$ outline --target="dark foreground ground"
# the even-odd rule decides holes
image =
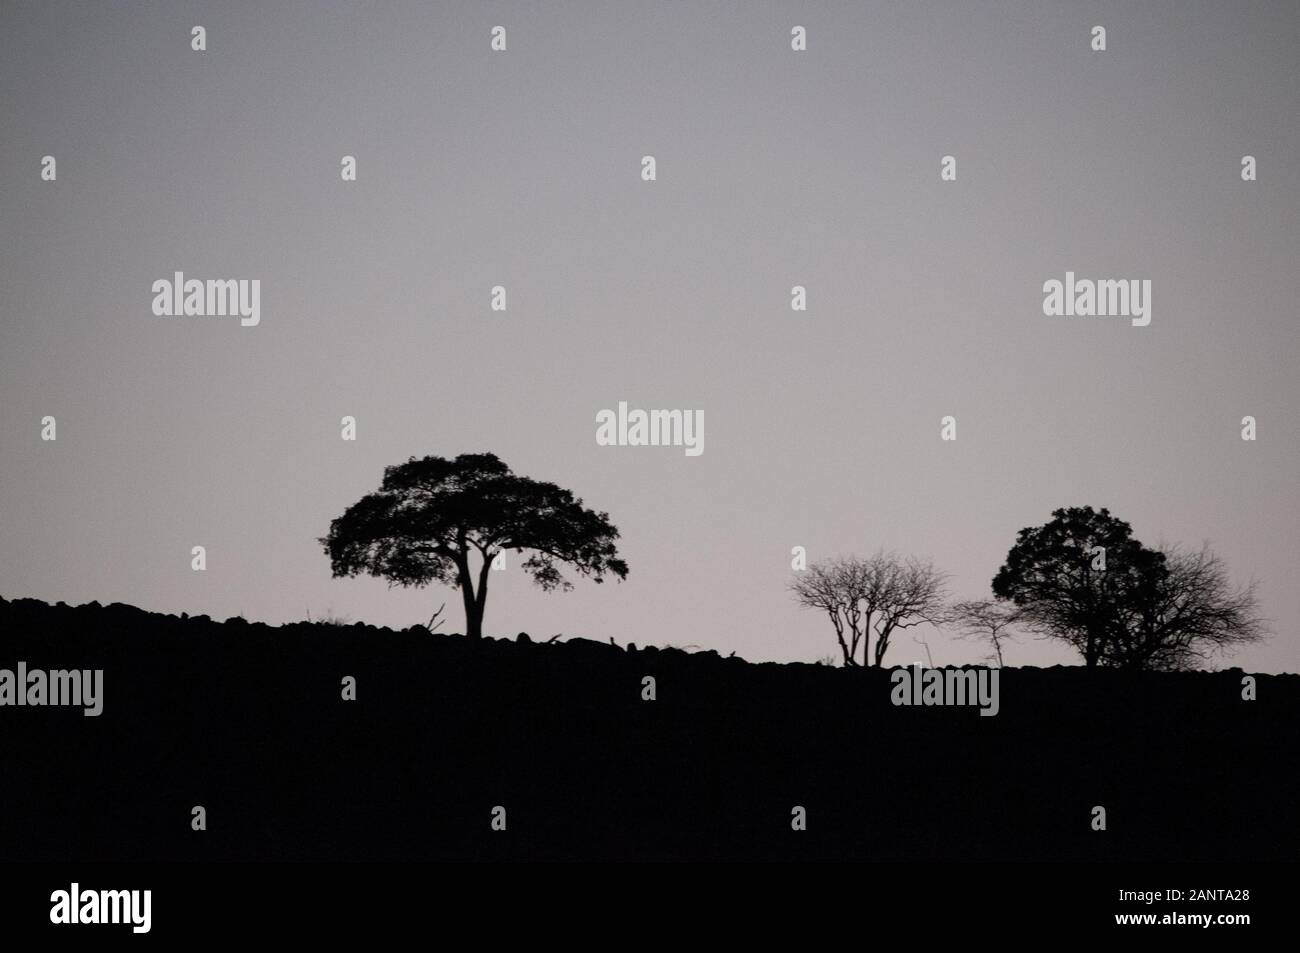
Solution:
[[[980,717],[976,708],[893,707],[888,672],[752,663],[706,653],[624,648],[584,640],[538,644],[351,626],[300,624],[281,627],[159,615],[120,605],[74,607],[0,598],[0,668],[104,668],[104,714],[88,719],[77,709],[0,707],[0,857],[6,860],[717,859],[1256,861],[1300,858],[1300,676],[1258,676],[1258,701],[1241,700],[1242,673],[1137,675],[1069,668],[1004,670],[998,716]],[[190,829],[194,805],[207,808],[207,831]],[[1090,829],[1094,805],[1107,808],[1107,831]],[[357,701],[341,700],[342,677],[356,677]],[[646,674],[657,678],[657,701],[640,699]],[[807,809],[807,831],[790,829],[795,805]],[[491,830],[492,808],[506,807],[507,830]]]

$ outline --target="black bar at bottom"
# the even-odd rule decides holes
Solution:
[[[873,922],[923,931],[924,936],[1111,936],[1235,939],[1283,936],[1294,932],[1296,865],[1092,865],[954,864],[842,865],[244,864],[105,864],[13,864],[0,867],[0,922],[6,938],[129,940],[134,943],[289,938],[333,943],[413,934],[451,939],[453,929],[539,939],[558,929],[612,928],[614,936],[686,928],[741,934],[781,929],[811,939],[844,922],[867,931]],[[111,919],[116,906],[121,923],[53,923],[51,914],[69,921],[74,882],[80,907],[92,919]],[[105,891],[149,891],[148,932],[143,931],[143,894],[114,893],[101,903]]]

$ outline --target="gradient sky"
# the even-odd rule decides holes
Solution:
[[[1210,541],[1240,582],[1255,576],[1276,635],[1232,660],[1253,671],[1299,671],[1300,275],[1300,6],[1295,3],[607,3],[561,3],[3,3],[0,32],[0,594],[285,622],[328,611],[385,626],[422,622],[445,599],[452,631],[464,625],[454,590],[389,590],[381,580],[333,580],[316,536],[406,457],[492,450],[520,473],[568,486],[621,528],[629,580],[545,595],[513,568],[492,578],[485,631],[708,647],[756,660],[813,660],[836,651],[828,622],[794,606],[786,589],[792,545],[816,557],[888,548],[934,558],[958,597],[984,597],[1018,530],[1067,505],[1109,506],[1145,543]],[[1041,285],[1070,269],[1083,277],[1152,279],[1152,323],[1043,316]],[[151,282],[179,270],[191,277],[261,279],[261,322],[153,316]],[[596,446],[595,413],[623,399],[635,407],[704,409],[706,451]],[[1007,650],[1011,665],[1075,661],[1061,646],[1035,642]],[[979,647],[931,634],[935,663],[977,661]],[[906,633],[886,662],[925,658]],[[793,284],[808,286],[809,311],[789,310]],[[508,53],[488,50],[493,25],[508,28]],[[1259,182],[1240,181],[1243,154],[1258,157]],[[505,315],[488,310],[494,284],[509,289]],[[792,25],[808,28],[809,51],[790,52]],[[1089,51],[1091,25],[1107,27],[1108,51]],[[340,181],[342,155],[358,157],[358,182]],[[939,181],[942,155],[957,156],[958,181]],[[640,181],[641,155],[657,157],[658,182]],[[342,415],[357,416],[359,440],[339,440]],[[208,52],[190,51],[192,25],[207,27]],[[190,547],[207,547],[208,571],[190,571]],[[58,442],[39,440],[45,414],[58,418]],[[938,439],[945,414],[958,418],[957,442]],[[1239,439],[1245,414],[1258,418],[1259,440]],[[40,181],[45,154],[57,157],[58,181]]]

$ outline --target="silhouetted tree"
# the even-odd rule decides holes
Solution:
[[[1022,530],[993,582],[994,595],[1019,607],[1020,621],[1039,633],[1064,641],[1081,653],[1087,666],[1157,669],[1194,668],[1211,655],[1263,637],[1263,625],[1256,612],[1254,585],[1234,590],[1220,561],[1205,547],[1198,553],[1148,548],[1133,538],[1129,524],[1110,515],[1107,509],[1081,508],[1057,509],[1047,524]]]
[[[1099,665],[1105,657],[1108,643],[1118,630],[1123,609],[1136,589],[1149,585],[1164,571],[1162,554],[1148,549],[1132,537],[1130,524],[1114,517],[1104,508],[1096,512],[1090,507],[1055,509],[1052,520],[1042,526],[1022,529],[992,585],[994,595],[1021,607],[1023,619],[1043,633],[1065,641],[1081,653],[1088,667]]]
[[[1108,645],[1106,664],[1118,667],[1173,671],[1198,669],[1213,658],[1245,644],[1262,640],[1266,634],[1265,622],[1258,614],[1255,582],[1235,588],[1221,560],[1205,545],[1198,551],[1186,551],[1177,546],[1161,548],[1165,570],[1151,586],[1139,591],[1133,605],[1128,608],[1122,637],[1114,639]]]
[[[796,575],[789,587],[799,605],[825,612],[831,620],[845,667],[857,666],[857,646],[862,645],[862,665],[882,665],[893,633],[925,622],[940,623],[944,616],[944,577],[930,562],[883,552],[870,557],[837,557],[816,562]],[[877,638],[873,650],[869,644],[872,632]]]
[[[857,647],[862,637],[860,595],[856,571],[850,560],[837,557],[832,559],[818,561],[798,573],[789,587],[800,606],[824,611],[832,623],[845,668],[857,665],[856,656]]]
[[[385,468],[381,489],[362,498],[331,523],[329,535],[320,539],[336,577],[369,574],[387,579],[391,585],[420,586],[436,581],[461,588],[468,636],[481,637],[491,561],[504,550],[530,553],[520,565],[544,591],[573,588],[558,570],[561,563],[600,583],[606,573],[625,579],[629,568],[617,555],[614,542],[620,535],[605,513],[590,511],[568,489],[516,475],[492,453],[459,455],[453,460],[430,456]],[[475,585],[471,557],[475,554],[479,563]]]
[[[1015,638],[1014,627],[1021,621],[1022,613],[1017,607],[986,599],[959,602],[951,607],[946,621],[957,628],[959,638],[980,640],[987,643],[992,651],[987,661],[994,661],[999,668],[1004,666],[1003,649],[1004,645]]]

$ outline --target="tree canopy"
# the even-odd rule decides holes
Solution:
[[[614,546],[619,534],[604,512],[591,511],[566,488],[518,475],[492,453],[462,454],[452,459],[429,456],[386,467],[380,488],[359,500],[332,522],[328,536],[320,538],[336,578],[367,574],[387,579],[392,586],[423,586],[433,582],[459,586],[464,603],[467,635],[481,636],[491,563],[499,553],[510,550],[528,554],[520,566],[544,591],[573,588],[560,569],[565,565],[598,583],[607,575],[625,579],[629,570]],[[476,582],[473,560],[478,561]]]
[[[1206,547],[1194,554],[1176,548],[1149,548],[1133,537],[1130,525],[1102,509],[1087,507],[1058,508],[1044,526],[1023,528],[992,584],[994,595],[1019,607],[1019,621],[1043,635],[1062,640],[1080,652],[1087,666],[1159,669],[1193,668],[1213,655],[1263,637],[1263,625],[1255,610],[1255,587],[1233,588],[1222,562]]]

